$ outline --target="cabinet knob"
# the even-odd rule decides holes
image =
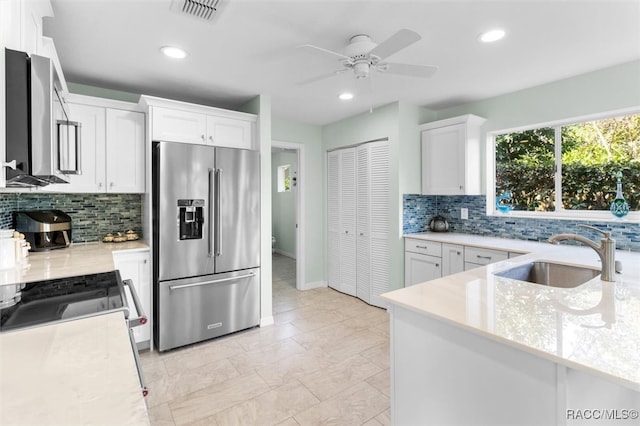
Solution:
[[[113,188],[114,184],[114,182],[110,182],[109,186],[111,187],[109,188]]]
[[[201,137],[202,141],[205,141],[205,135],[203,134],[201,134]]]
[[[365,234],[362,232],[361,231],[360,236],[363,236]]]
[[[350,232],[347,230],[346,229],[345,234],[348,234]]]
[[[103,184],[104,183],[100,182],[98,184],[98,188],[102,188]]]
[[[213,142],[213,137],[211,136],[209,136],[209,139],[212,144]]]
[[[461,190],[463,190],[463,185],[460,185],[459,188]]]

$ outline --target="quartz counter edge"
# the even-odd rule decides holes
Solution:
[[[600,268],[600,262],[595,252],[587,247],[560,245],[449,233],[404,234],[404,238],[415,238],[438,242],[524,253],[528,254],[386,293],[380,296],[388,303],[464,329],[473,333],[513,347],[566,366],[588,372],[640,392],[640,354],[621,350],[630,343],[623,340],[631,330],[625,330],[623,324],[634,324],[633,318],[623,314],[631,304],[637,304],[640,299],[640,253],[623,251],[616,251],[616,258],[624,264],[623,274],[616,275],[616,283],[608,283],[597,277],[582,285],[572,289],[553,288],[504,278],[496,279],[492,272],[540,259]],[[608,333],[621,345],[614,360],[601,360],[597,353],[590,354],[586,349],[580,359],[573,358],[572,351],[567,351],[568,355],[556,353],[531,344],[526,337],[514,337],[502,334],[488,326],[478,325],[469,320],[464,313],[470,309],[490,309],[486,306],[496,306],[500,302],[489,297],[491,290],[474,300],[469,300],[469,286],[484,286],[494,289],[498,286],[509,286],[516,292],[524,294],[538,293],[543,298],[558,294],[579,300],[584,293],[622,287],[631,292],[627,301],[616,300],[615,308],[611,314],[616,315],[616,322],[611,329],[587,329],[595,340]],[[555,336],[561,336],[563,331],[550,324],[548,329],[536,331],[543,335],[549,331]],[[518,320],[536,324],[536,319],[523,317]]]
[[[30,252],[26,259],[26,262],[16,268],[0,270],[0,285],[21,283],[89,274],[106,272],[114,270],[113,254],[124,251],[144,251],[149,250],[149,245],[141,240],[119,243],[104,243],[100,242],[84,243],[74,243],[70,247],[43,252]]]

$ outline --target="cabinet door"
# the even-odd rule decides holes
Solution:
[[[143,193],[145,189],[145,156],[144,152],[145,130],[145,118],[143,113],[112,109],[107,109],[106,114],[106,172],[107,192],[120,193]]]
[[[71,103],[68,106],[70,121],[80,122],[80,162],[81,174],[75,175],[65,175],[69,182],[68,184],[56,184],[43,187],[43,191],[83,193],[105,192],[105,125],[106,119],[105,108]]]
[[[466,127],[463,123],[449,126],[422,131],[422,193],[429,195],[456,195],[465,193],[464,183],[465,179],[465,154],[464,147],[466,135]]]
[[[207,116],[207,144],[217,146],[246,149],[253,149],[253,123],[249,121],[224,117],[211,116]]]
[[[134,337],[137,343],[147,342],[150,341],[150,334],[152,317],[151,304],[150,255],[148,251],[140,252],[133,252],[121,251],[114,254],[114,266],[119,269],[122,280],[131,279],[134,287],[141,301],[142,307],[148,319],[146,324],[133,328]],[[133,305],[132,300],[128,304]]]
[[[442,277],[441,258],[409,252],[405,252],[405,287],[431,280]]]
[[[442,275],[445,276],[454,274],[460,272],[464,271],[464,247],[459,245],[450,244],[446,244],[442,243]]]
[[[206,115],[159,107],[151,107],[152,116],[151,120],[152,134],[152,140],[157,141],[167,141],[188,143],[201,144],[206,144]]]

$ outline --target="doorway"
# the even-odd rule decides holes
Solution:
[[[304,183],[303,174],[304,145],[296,143],[273,141],[271,153],[272,179],[272,230],[273,282],[300,290],[304,288],[304,248],[303,216]]]

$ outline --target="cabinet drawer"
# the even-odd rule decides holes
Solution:
[[[440,257],[442,256],[442,250],[441,243],[416,239],[405,238],[405,251],[406,251]]]
[[[508,252],[496,250],[481,248],[469,247],[465,247],[465,262],[476,263],[474,264],[484,265],[508,259]]]

